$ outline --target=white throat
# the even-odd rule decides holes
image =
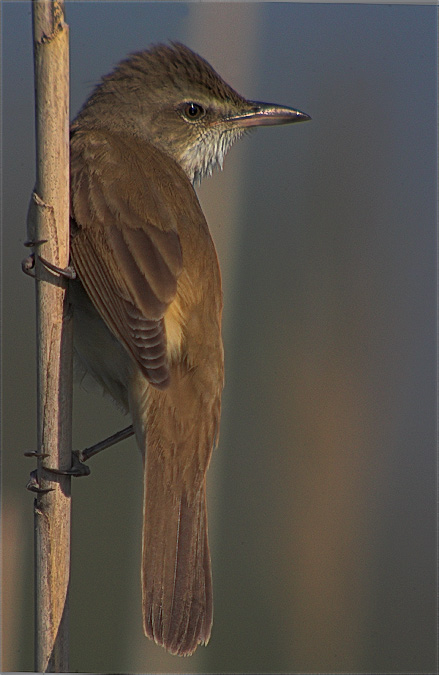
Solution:
[[[188,147],[178,159],[181,166],[193,184],[199,183],[205,176],[210,175],[215,168],[222,169],[225,155],[235,141],[239,139],[243,134],[243,130],[238,128],[231,129],[227,128],[222,130],[210,129],[197,139],[195,143]]]

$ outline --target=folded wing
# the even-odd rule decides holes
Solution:
[[[115,136],[103,131],[87,131],[73,135],[71,146],[72,238],[71,250],[73,263],[90,298],[110,329],[124,346],[143,371],[150,383],[161,389],[169,384],[169,372],[164,315],[176,295],[178,279],[182,269],[182,254],[174,209],[166,207],[167,199],[163,199],[163,190],[174,184],[172,173],[177,172],[177,186],[182,180],[179,168],[174,166],[171,160],[152,147],[142,147],[141,158],[137,141],[128,137]]]

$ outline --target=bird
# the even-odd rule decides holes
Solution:
[[[125,412],[130,413],[138,445],[144,458],[144,505],[141,576],[144,634],[172,654],[185,657],[210,640],[213,615],[212,582],[206,503],[206,474],[219,431],[224,368],[221,320],[223,304],[220,269],[214,244],[194,186],[222,163],[229,148],[244,132],[256,126],[287,124],[310,119],[309,115],[293,108],[247,100],[228,85],[206,60],[181,43],[172,42],[131,54],[98,84],[73,121],[70,136],[71,208],[71,259],[78,278],[70,284],[70,299],[74,314],[74,355],[80,371],[91,375]]]

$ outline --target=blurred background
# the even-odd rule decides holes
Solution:
[[[71,670],[91,672],[337,672],[426,673],[436,669],[436,374],[435,351],[437,143],[436,139],[437,9],[432,6],[268,3],[66,2],[71,41],[71,113],[73,117],[100,78],[128,53],[160,41],[180,40],[203,55],[234,88],[247,97],[295,106],[311,115],[312,121],[301,125],[257,130],[231,149],[222,172],[205,181],[198,193],[218,248],[225,290],[224,332],[226,372],[220,445],[209,469],[210,536],[213,562],[215,614],[211,642],[188,660],[170,656],[143,637],[140,601],[140,567],[142,484],[141,459],[134,442],[127,441],[91,460],[91,477],[73,481],[73,542],[71,589]],[[26,211],[35,176],[31,2],[3,3],[3,533],[3,671],[33,670],[33,495],[24,489],[33,464],[22,452],[36,447],[34,282],[21,273],[20,261],[26,254]],[[130,423],[106,400],[77,386],[74,407],[74,448],[89,446]]]

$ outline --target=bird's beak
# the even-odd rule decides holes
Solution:
[[[233,122],[237,126],[243,128],[247,128],[255,126],[262,126],[286,124],[302,121],[306,121],[312,119],[309,115],[298,110],[289,107],[273,104],[254,101],[248,101],[249,107],[237,114],[227,118],[227,121]]]

